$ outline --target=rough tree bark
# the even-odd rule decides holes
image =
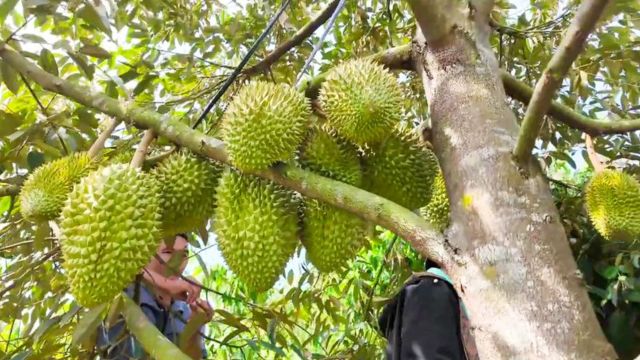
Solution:
[[[423,81],[432,122],[433,145],[443,168],[452,209],[452,225],[446,234],[450,244],[459,251],[456,261],[446,267],[456,283],[470,312],[481,359],[615,359],[615,353],[603,334],[593,311],[551,196],[550,190],[535,160],[531,159],[522,170],[513,161],[512,153],[518,134],[516,118],[507,105],[498,65],[489,43],[488,15],[493,1],[413,0],[411,4],[419,26],[414,44],[414,59]]]

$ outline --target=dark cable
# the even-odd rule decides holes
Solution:
[[[271,19],[267,27],[249,50],[240,63],[234,70],[230,76],[216,93],[201,115],[192,127],[194,130],[201,123],[214,106],[224,94],[243,69],[246,64],[250,59],[266,36],[269,34],[276,22],[285,10],[291,1],[292,0],[284,0],[279,10]]]

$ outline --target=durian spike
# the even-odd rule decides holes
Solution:
[[[130,166],[134,168],[141,168],[143,164],[149,148],[150,144],[152,143],[156,136],[155,132],[151,129],[147,129],[144,134],[142,139],[139,144],[131,161]]]
[[[90,158],[95,158],[100,152],[104,147],[106,141],[113,132],[120,122],[121,121],[115,118],[109,118],[105,130],[101,132],[95,142],[91,146],[87,153]]]
[[[588,156],[594,168],[596,174],[606,169],[606,161],[601,159],[602,155],[598,154],[595,148],[593,140],[589,134],[585,134],[585,143],[587,151]]]

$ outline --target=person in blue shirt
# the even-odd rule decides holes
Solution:
[[[147,317],[166,337],[177,345],[182,345],[180,349],[193,359],[205,359],[207,355],[202,336],[205,324],[212,320],[213,312],[212,307],[204,300],[198,298],[201,289],[195,281],[187,280],[180,276],[186,267],[188,260],[188,242],[186,234],[178,234],[172,245],[164,242],[160,244],[156,255],[145,268],[143,272],[143,281],[139,282],[138,299],[141,308]],[[141,346],[133,336],[128,333],[123,319],[119,319],[115,324],[108,328],[104,326],[99,326],[96,344],[96,350],[102,359],[115,360],[144,359],[148,358]],[[182,333],[189,322],[194,323],[200,330],[191,335]],[[131,298],[135,297],[136,287],[135,283],[128,286],[124,292]],[[169,265],[178,263],[176,267]]]

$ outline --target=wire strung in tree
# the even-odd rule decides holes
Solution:
[[[270,20],[266,28],[249,50],[247,54],[243,58],[238,66],[234,70],[214,96],[198,119],[192,127],[193,129],[197,128],[214,106],[224,94],[231,85],[237,76],[239,75],[246,64],[250,59],[266,36],[269,34],[273,27],[292,0],[284,0],[279,10]]]
[[[318,52],[324,41],[329,32],[332,28],[338,15],[344,6],[345,4],[345,0],[341,0],[335,10],[328,22],[324,31],[317,43],[315,45],[309,57],[305,63],[296,80],[296,86],[298,86],[303,76],[310,65],[317,52]]]

